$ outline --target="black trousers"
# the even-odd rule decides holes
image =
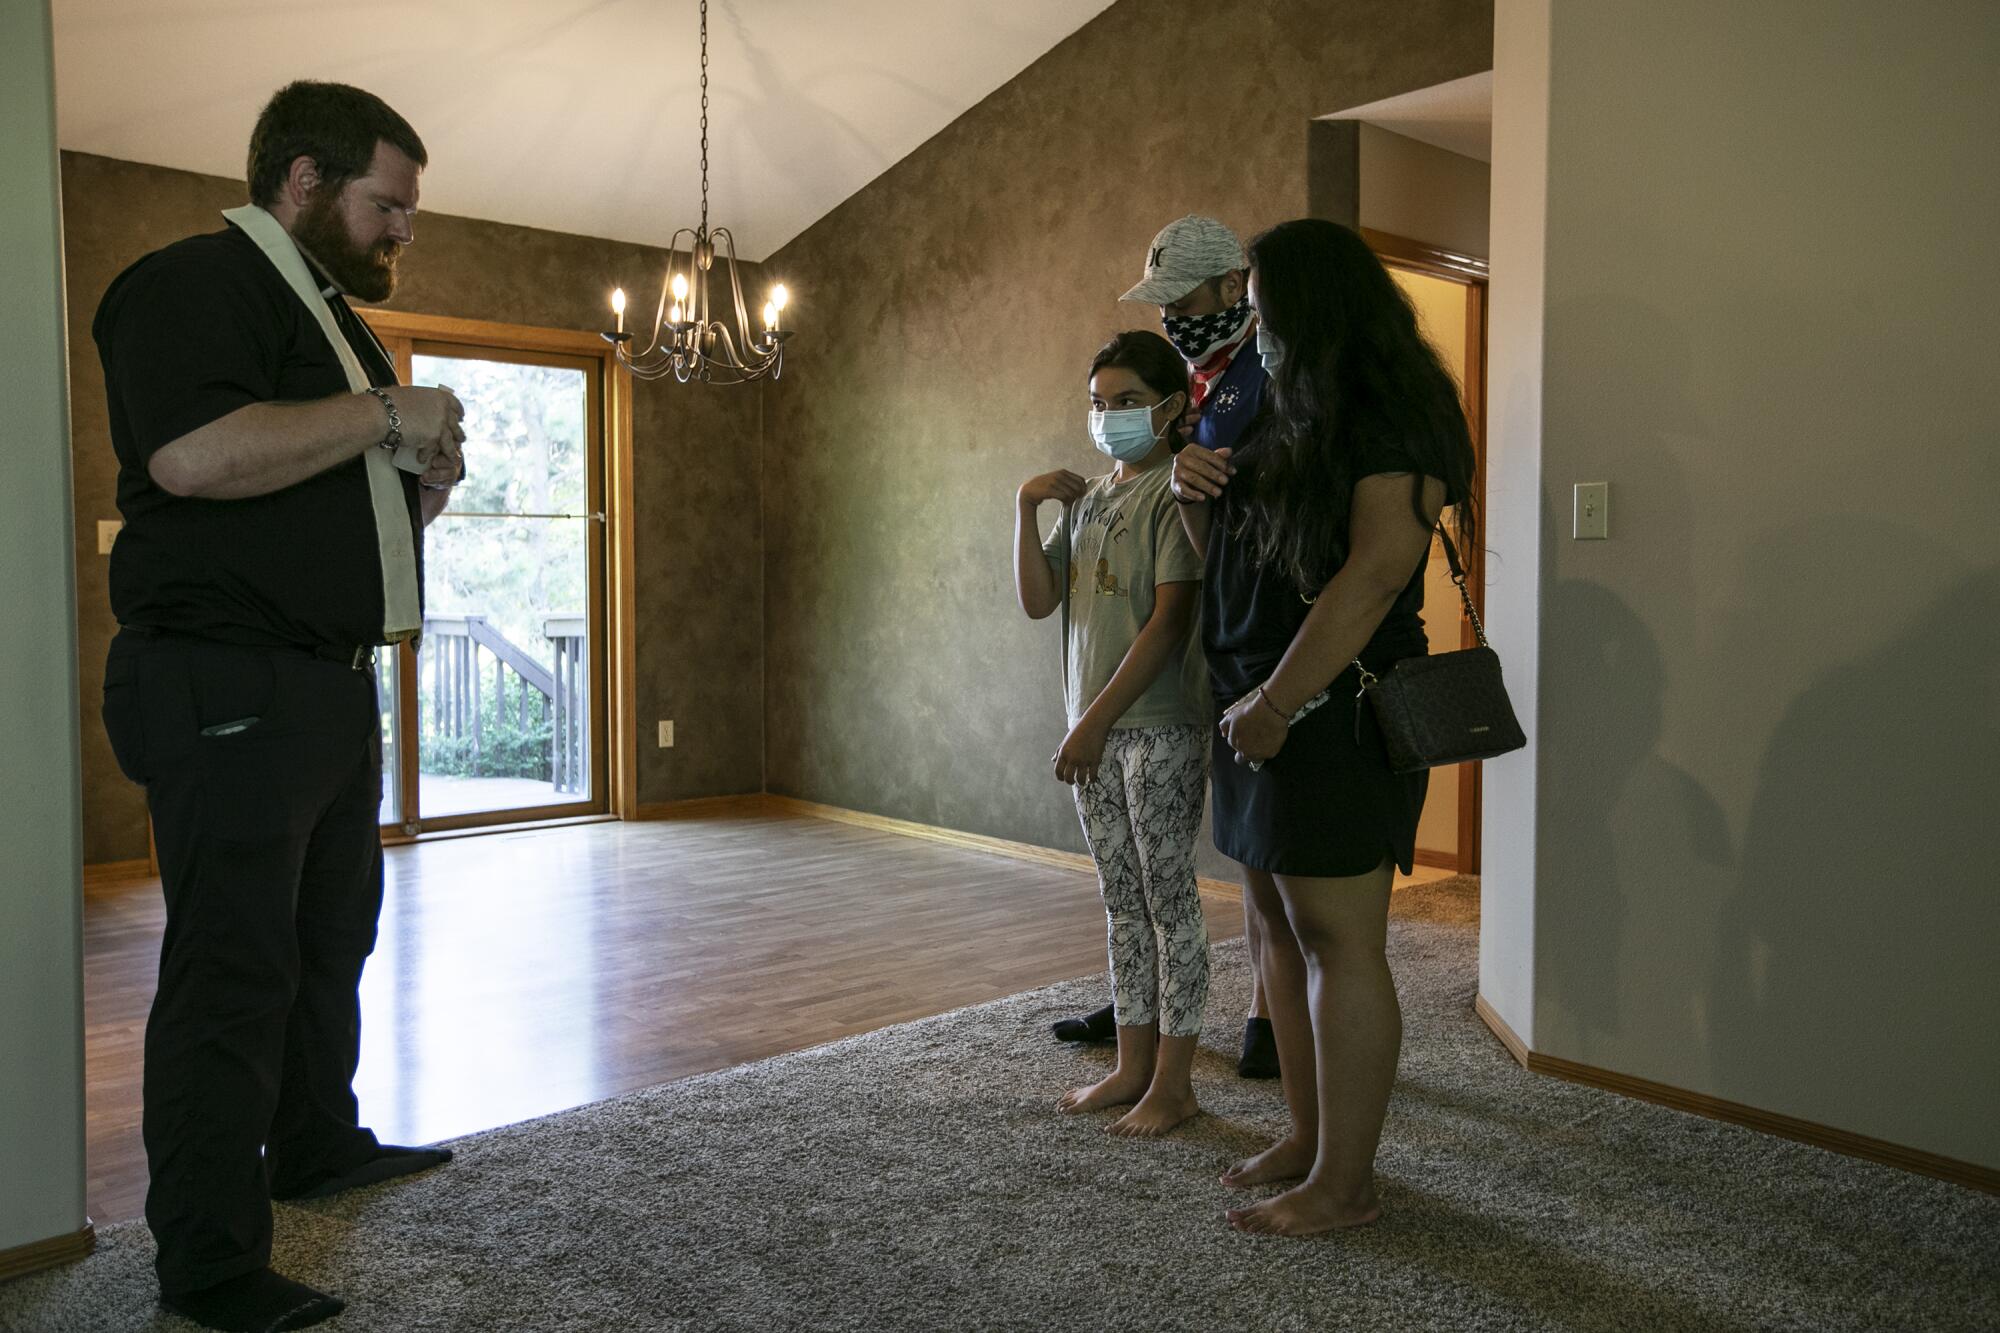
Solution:
[[[269,1264],[272,1190],[356,1165],[376,1149],[374,1134],[360,1127],[352,1082],[360,1053],[359,979],[375,941],[384,881],[380,843],[381,739],[373,673],[294,653],[123,632],[114,640],[107,663],[103,720],[121,768],[148,790],[167,910],[158,986],[144,1047],[143,1132],[151,1174],[145,1215],[158,1244],[157,1273],[168,1295],[195,1290]]]

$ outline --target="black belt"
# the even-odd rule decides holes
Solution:
[[[121,632],[144,638],[172,639],[223,646],[297,654],[342,665],[356,672],[373,671],[375,646],[367,644],[351,645],[329,644],[242,644],[148,626],[120,624]]]

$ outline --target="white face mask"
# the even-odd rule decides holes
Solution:
[[[1261,322],[1255,336],[1257,350],[1264,370],[1267,375],[1273,374],[1283,361],[1283,350],[1277,339]]]

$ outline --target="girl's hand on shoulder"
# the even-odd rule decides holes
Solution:
[[[1018,493],[1019,502],[1033,507],[1047,500],[1057,500],[1065,504],[1070,504],[1081,498],[1088,486],[1087,479],[1065,469],[1038,475],[1023,483]]]
[[[1177,498],[1188,503],[1200,503],[1220,496],[1236,471],[1229,461],[1233,450],[1226,447],[1215,451],[1190,443],[1175,454],[1170,486]]]
[[[1267,761],[1280,751],[1289,733],[1288,724],[1275,710],[1254,691],[1227,709],[1219,725],[1220,731],[1234,752],[1237,764],[1245,764],[1254,761]]]
[[[1086,719],[1078,722],[1065,737],[1053,759],[1054,773],[1057,780],[1067,784],[1078,785],[1094,780],[1100,767],[1107,737],[1105,732]]]

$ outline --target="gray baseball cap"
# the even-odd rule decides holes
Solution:
[[[1201,283],[1224,273],[1248,268],[1247,257],[1234,231],[1213,218],[1190,214],[1165,226],[1152,240],[1142,280],[1119,299],[1163,306],[1179,300]]]

